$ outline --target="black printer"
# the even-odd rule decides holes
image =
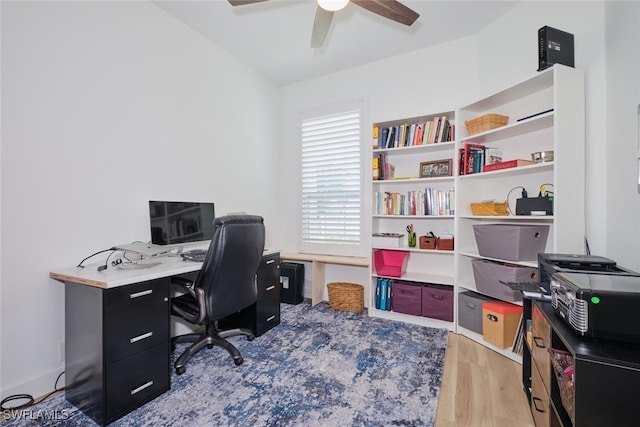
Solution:
[[[619,266],[614,261],[604,257],[585,255],[551,254],[540,253],[538,257],[538,262],[540,286],[548,290],[551,295],[551,305],[564,321],[568,323],[575,332],[586,337],[633,343],[640,343],[640,274]]]

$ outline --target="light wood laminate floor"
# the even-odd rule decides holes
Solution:
[[[442,384],[439,399],[435,427],[533,427],[534,425],[522,384],[521,373],[521,365],[461,335],[449,333]]]

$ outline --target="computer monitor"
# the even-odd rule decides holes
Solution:
[[[170,245],[207,240],[213,238],[213,222],[215,218],[214,202],[188,202],[166,201],[149,201],[151,240],[153,244]]]

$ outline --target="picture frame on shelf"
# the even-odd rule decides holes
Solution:
[[[439,177],[452,176],[452,159],[443,159],[439,160],[420,162],[419,177],[422,178]]]

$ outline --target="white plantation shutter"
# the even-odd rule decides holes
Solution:
[[[354,109],[328,115],[303,117],[301,125],[301,185],[300,250],[331,254],[356,254],[362,239],[362,205],[361,134],[361,107],[359,103]]]

